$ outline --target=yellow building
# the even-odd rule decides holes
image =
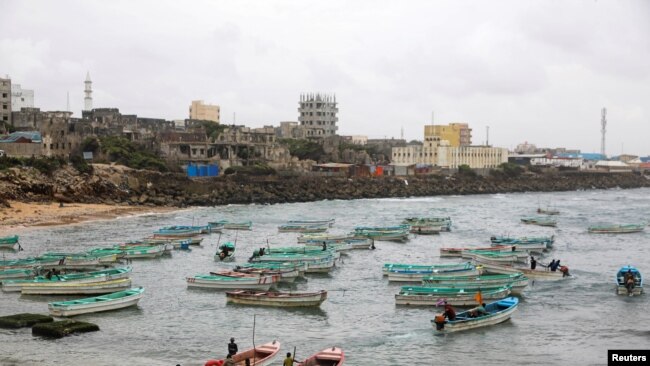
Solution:
[[[214,121],[212,122],[220,123],[220,107],[217,105],[204,104],[202,100],[191,101],[191,105],[189,109],[190,119],[203,120]]]
[[[467,123],[451,123],[448,125],[425,125],[425,130],[424,132],[425,138],[435,136],[440,137],[441,140],[445,140],[449,142],[450,146],[454,147],[467,146],[471,145],[471,130]]]

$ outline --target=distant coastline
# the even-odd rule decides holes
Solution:
[[[547,192],[597,189],[650,187],[650,176],[633,173],[558,172],[552,173],[525,174],[515,177],[491,176],[486,177],[457,175],[449,176],[440,175],[397,177],[324,177],[302,176],[295,177],[267,176],[258,177],[232,176],[198,180],[192,180],[180,174],[128,169],[120,166],[97,166],[93,175],[80,174],[71,168],[62,169],[51,176],[44,176],[30,169],[12,170],[0,173],[0,207],[5,200],[25,202],[57,202],[113,205],[121,207],[168,207],[213,206],[231,204],[269,204],[291,202],[303,202],[334,199],[391,198],[421,196],[481,194],[524,192]]]

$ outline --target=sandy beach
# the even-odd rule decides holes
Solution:
[[[164,207],[125,206],[115,205],[74,203],[64,204],[61,208],[59,203],[26,203],[15,201],[10,201],[11,208],[0,208],[0,236],[5,236],[15,234],[28,228],[43,226],[52,226],[73,224],[88,221],[113,219],[117,217],[140,214],[149,212],[154,213],[167,212],[175,210],[176,208]]]

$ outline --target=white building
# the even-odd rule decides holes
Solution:
[[[34,108],[34,90],[22,89],[20,84],[12,84],[11,89],[11,111],[20,111],[21,108]]]
[[[530,160],[530,164],[534,166],[564,167],[583,169],[584,160],[583,158],[563,157],[535,157]]]
[[[508,161],[508,152],[506,148],[498,148],[487,146],[463,146],[455,147],[451,146],[447,140],[443,140],[437,136],[430,136],[426,137],[423,145],[411,145],[404,147],[396,147],[392,148],[392,163],[397,164],[427,164],[444,168],[456,169],[461,165],[467,165],[472,169],[495,168]]]

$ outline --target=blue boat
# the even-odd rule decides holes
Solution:
[[[447,319],[444,315],[438,313],[431,322],[434,328],[435,333],[447,333],[483,327],[492,325],[507,321],[516,310],[519,302],[518,298],[514,297],[509,297],[498,301],[487,304],[485,307],[486,314],[482,315],[477,315],[476,310],[472,309],[462,312],[456,314],[456,318],[452,320]]]
[[[618,295],[626,295],[630,296],[641,295],[643,292],[643,279],[642,275],[638,269],[632,266],[628,265],[620,268],[616,275],[616,286]]]

